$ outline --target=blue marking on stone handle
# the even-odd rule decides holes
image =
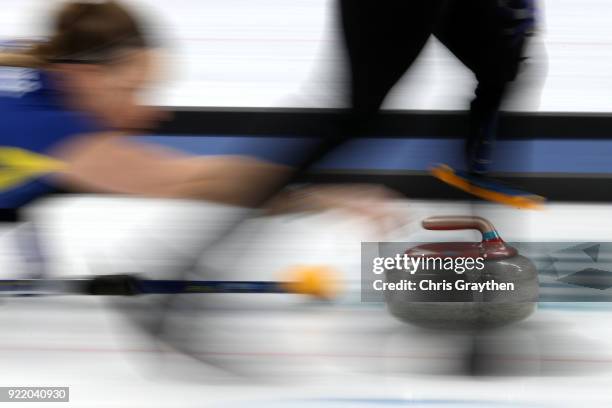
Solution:
[[[483,241],[490,241],[500,239],[500,237],[497,231],[493,230],[493,231],[482,232],[482,235]]]

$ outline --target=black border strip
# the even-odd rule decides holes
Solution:
[[[155,132],[164,135],[209,135],[307,137],[316,137],[314,129],[317,124],[324,123],[344,111],[335,109],[319,109],[209,108],[168,108],[173,114],[173,119],[163,124]],[[612,139],[612,114],[602,113],[556,113],[505,113],[501,115],[499,138],[504,139]],[[462,138],[466,133],[467,113],[462,111],[383,111],[379,116],[378,136],[404,138],[418,137],[441,138]]]

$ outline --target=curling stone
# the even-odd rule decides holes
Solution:
[[[418,289],[422,283],[424,290],[385,290],[385,300],[391,314],[403,321],[427,328],[459,330],[476,330],[500,327],[525,319],[535,311],[539,287],[536,267],[529,259],[518,254],[517,250],[504,242],[490,222],[480,217],[462,216],[430,217],[422,222],[423,229],[432,230],[453,230],[476,229],[482,234],[482,242],[450,242],[421,244],[404,252],[410,257],[421,257],[423,262],[429,258],[455,259],[462,258],[480,258],[480,269],[475,268],[458,273],[454,270],[449,270],[434,262],[422,267],[412,268],[413,275],[402,269],[389,269],[385,271],[386,282],[398,283],[407,279],[413,281]],[[483,290],[484,285],[490,285],[489,290]]]

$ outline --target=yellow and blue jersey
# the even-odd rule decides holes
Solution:
[[[93,119],[84,113],[64,108],[61,94],[54,85],[50,74],[42,70],[17,67],[0,67],[0,209],[17,209],[40,197],[54,192],[56,188],[49,176],[62,169],[63,164],[58,160],[50,156],[51,152],[60,145],[79,135],[94,133],[103,130]]]

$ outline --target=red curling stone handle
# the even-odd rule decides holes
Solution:
[[[436,216],[425,219],[422,223],[423,228],[430,230],[478,230],[482,235],[482,242],[503,242],[498,233],[491,222],[481,217],[471,216]]]

